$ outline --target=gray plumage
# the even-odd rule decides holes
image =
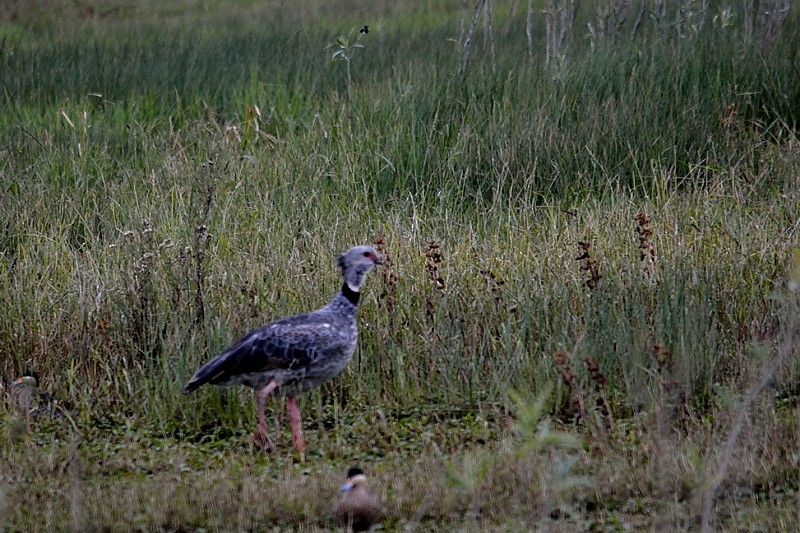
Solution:
[[[191,378],[181,392],[187,394],[208,383],[221,386],[246,385],[256,390],[259,410],[259,430],[255,439],[268,448],[273,448],[267,436],[263,413],[264,400],[274,390],[289,398],[289,413],[296,445],[301,451],[304,446],[299,430],[299,416],[294,397],[326,382],[338,375],[347,365],[355,351],[358,335],[356,316],[361,286],[368,272],[381,262],[375,250],[367,246],[355,246],[337,258],[344,281],[342,288],[327,306],[310,313],[304,313],[281,319],[251,331],[235,344],[202,366]]]

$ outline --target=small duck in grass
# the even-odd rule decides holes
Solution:
[[[348,530],[357,531],[366,531],[383,519],[383,510],[380,504],[368,491],[366,487],[366,476],[360,468],[354,467],[347,472],[347,478],[341,489],[342,493],[334,509],[334,514],[338,522],[345,526]]]

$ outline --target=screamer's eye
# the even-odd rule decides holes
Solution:
[[[363,255],[364,257],[371,258],[371,255],[373,255],[369,252],[364,252]]]

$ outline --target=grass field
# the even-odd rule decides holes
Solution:
[[[723,1],[689,2],[660,11],[661,2],[633,3],[626,14],[582,5],[548,65],[546,39],[570,3],[534,1],[528,48],[525,2],[491,2],[492,17],[454,0],[403,2],[34,0],[0,5],[0,376],[4,385],[0,410],[0,529],[12,531],[317,531],[333,529],[332,506],[347,467],[360,465],[387,509],[384,531],[605,531],[646,530],[793,531],[800,518],[800,363],[800,255],[800,18],[795,7],[782,19]],[[250,441],[256,415],[250,391],[205,389],[187,398],[179,390],[197,367],[255,325],[325,304],[339,287],[334,256],[356,243],[373,243],[389,261],[365,282],[359,350],[343,375],[300,400],[308,449],[303,459],[293,453],[281,400],[268,402],[269,421],[279,436],[279,452],[264,456]],[[10,382],[28,370],[40,375],[40,388],[58,399],[53,417],[43,403],[33,417]],[[465,47],[474,13],[479,15],[470,49]]]

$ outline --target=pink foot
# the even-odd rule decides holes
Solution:
[[[271,453],[275,451],[275,447],[271,440],[265,431],[259,428],[255,431],[253,435],[253,439],[256,445],[263,451],[267,453]]]

